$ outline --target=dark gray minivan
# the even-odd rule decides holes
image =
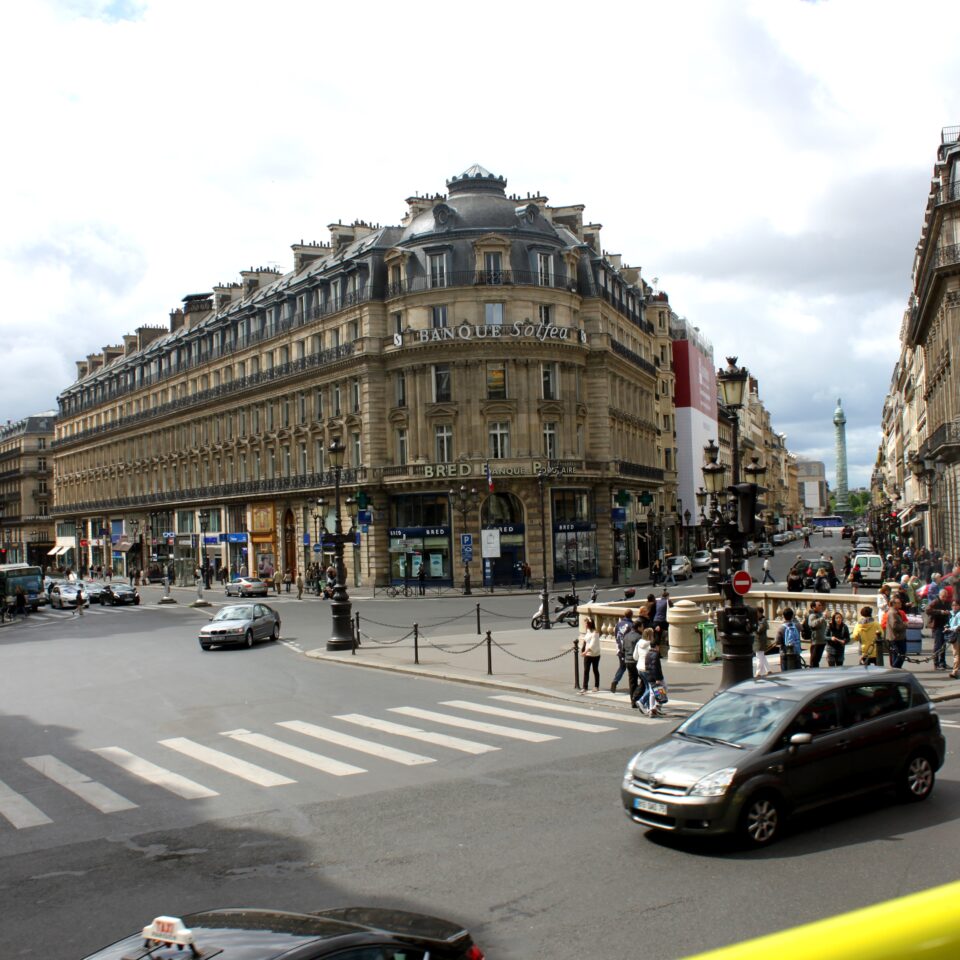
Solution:
[[[717,695],[665,737],[635,755],[626,768],[620,795],[627,815],[637,823],[660,830],[699,835],[739,832],[751,846],[767,845],[779,835],[787,815],[877,788],[893,786],[905,800],[922,801],[931,793],[945,754],[945,743],[934,706],[915,677],[907,671],[869,666],[795,671],[741,683]]]

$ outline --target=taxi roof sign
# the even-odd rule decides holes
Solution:
[[[192,931],[185,927],[180,918],[165,916],[161,916],[154,919],[151,924],[143,928],[142,936],[147,940],[181,946],[194,945],[194,939]]]

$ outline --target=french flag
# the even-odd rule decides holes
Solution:
[[[487,484],[489,493],[494,491],[494,483],[490,468],[489,463],[485,463],[485,467]]]

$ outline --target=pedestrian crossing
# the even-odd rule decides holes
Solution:
[[[281,790],[302,782],[314,784],[317,777],[344,778],[382,777],[392,768],[435,768],[458,757],[479,758],[522,744],[547,744],[568,737],[592,737],[633,729],[633,725],[662,726],[670,721],[503,694],[473,699],[450,699],[429,706],[389,705],[371,713],[342,713],[325,718],[325,723],[302,719],[278,719],[261,729],[236,728],[204,737],[165,737],[136,752],[115,743],[72,752],[69,761],[51,754],[24,757],[0,770],[0,834],[7,829],[23,830],[71,820],[79,807],[114,817],[150,803],[170,795],[184,801],[209,801],[247,788]],[[427,753],[405,749],[410,740],[425,746]]]

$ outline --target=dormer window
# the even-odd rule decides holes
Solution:
[[[446,260],[446,254],[442,253],[430,254],[428,258],[429,284],[431,288],[438,287],[445,287],[447,283]]]

